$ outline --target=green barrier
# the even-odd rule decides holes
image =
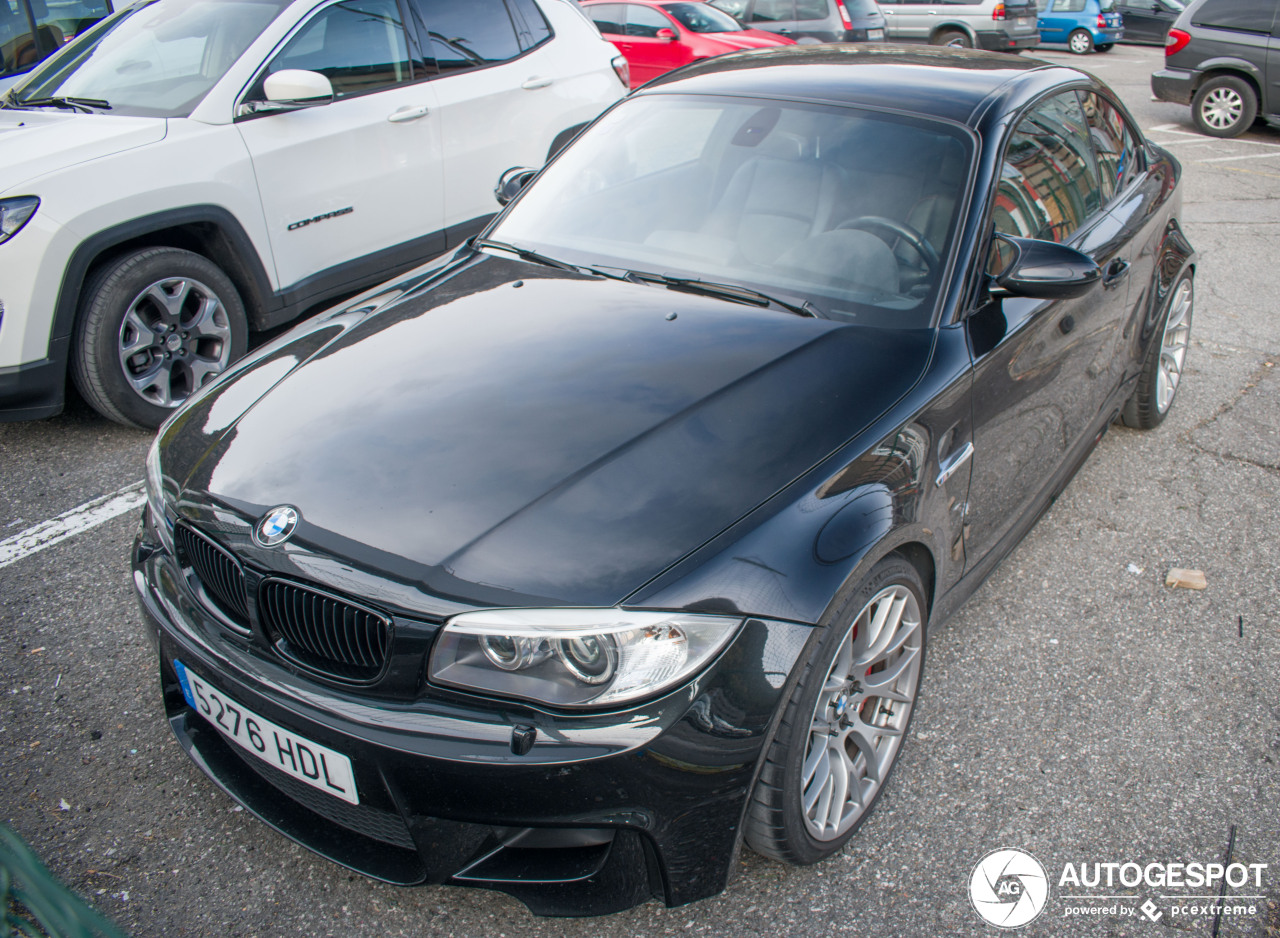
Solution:
[[[0,938],[19,936],[26,938],[126,938],[115,925],[95,911],[78,896],[55,878],[17,834],[4,825],[0,825]]]

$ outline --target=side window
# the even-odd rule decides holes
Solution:
[[[832,12],[829,8],[828,0],[797,0],[796,7],[795,19],[799,21],[804,20],[823,20]]]
[[[1085,11],[1085,0],[1055,0],[1053,13],[1079,13]]]
[[[745,20],[747,16],[748,0],[712,0],[711,5],[733,16],[740,21]]]
[[[1196,11],[1192,21],[1194,25],[1261,34],[1270,32],[1276,14],[1277,4],[1268,0],[1210,0]]]
[[[788,22],[795,20],[795,0],[756,0],[751,17],[751,22]]]
[[[595,24],[602,34],[619,35],[625,35],[625,7],[621,4],[600,4],[587,7],[585,11]]]
[[[1097,160],[1103,200],[1108,200],[1124,188],[1137,170],[1138,149],[1136,137],[1117,108],[1104,98],[1090,91],[1083,96],[1083,108]]]
[[[420,28],[427,39],[426,55],[434,59],[441,73],[510,60],[522,53],[512,18],[503,0],[411,0],[420,21]]]
[[[632,37],[655,38],[660,29],[674,30],[672,23],[661,13],[651,8],[637,4],[626,4],[626,35]]]
[[[377,90],[413,79],[400,12],[395,0],[344,0],[326,8],[312,18],[268,66],[268,74],[287,69],[302,69],[318,72],[328,77],[338,97]]]
[[[510,0],[521,47],[525,50],[535,47],[551,36],[551,29],[543,13],[533,0]]]
[[[1062,242],[1069,239],[1103,203],[1093,160],[1093,153],[1083,111],[1076,93],[1072,91],[1057,95],[1042,103],[1023,119],[1011,136],[1002,167],[994,208],[996,231],[1017,236]]]

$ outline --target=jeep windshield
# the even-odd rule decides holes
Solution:
[[[60,106],[113,115],[168,117],[186,117],[271,21],[288,5],[287,0],[154,0],[124,10],[87,32],[40,67],[29,80],[9,95],[5,106],[13,108]]]

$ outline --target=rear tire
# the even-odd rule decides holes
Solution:
[[[1252,87],[1243,79],[1228,75],[1219,75],[1203,83],[1196,92],[1192,101],[1192,118],[1198,129],[1208,135],[1221,138],[1236,137],[1251,127],[1257,115],[1257,97]]]
[[[839,602],[838,609],[813,643],[770,746],[747,812],[744,837],[755,852],[791,864],[810,865],[838,852],[855,833],[878,801],[898,756],[912,716],[924,662],[927,605],[921,579],[914,566],[898,555],[889,555],[874,566],[868,575]]]
[[[1188,270],[1182,274],[1170,294],[1132,396],[1126,403],[1121,416],[1124,424],[1133,428],[1147,430],[1157,427],[1168,414],[1181,381],[1189,342],[1194,302],[1193,272]]]
[[[1085,30],[1081,29],[1077,29],[1070,34],[1067,45],[1070,52],[1080,55],[1088,54],[1094,51],[1094,43],[1091,35]]]
[[[959,30],[948,29],[938,32],[931,40],[931,44],[941,46],[947,46],[955,48],[973,48],[973,42],[967,34]]]
[[[230,278],[213,261],[192,252],[168,247],[135,251],[103,264],[85,283],[74,333],[70,366],[72,381],[90,406],[112,421],[143,429],[155,429],[185,400],[246,352],[248,331],[244,306]]]

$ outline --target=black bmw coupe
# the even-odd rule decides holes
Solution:
[[[1195,254],[1180,228],[1179,162],[1145,139],[1110,89],[1080,70],[994,54],[868,46],[804,46],[715,58],[656,80],[613,108],[538,174],[506,173],[497,194],[509,204],[487,229],[446,258],[300,326],[230,370],[169,419],[148,456],[148,508],[131,557],[147,633],[156,644],[165,711],[179,742],[206,774],[272,828],[349,868],[393,884],[444,883],[504,890],[541,914],[602,914],[656,897],[673,906],[724,890],[742,844],[781,861],[812,864],[842,849],[881,795],[909,728],[931,628],[946,619],[1032,526],[1114,421],[1146,429],[1161,423],[1178,389],[1191,327]]]

